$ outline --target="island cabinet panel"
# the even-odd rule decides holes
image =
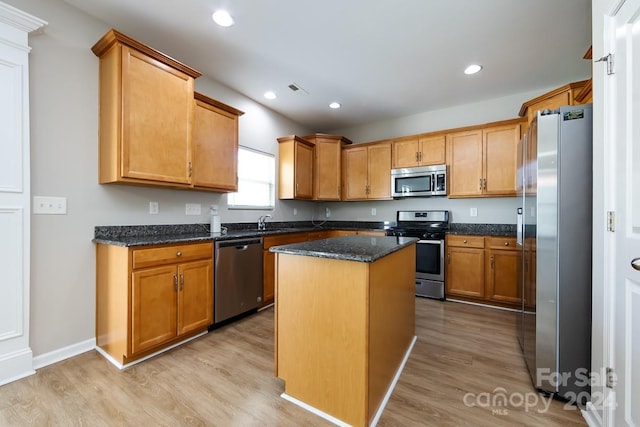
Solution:
[[[385,395],[415,336],[415,244],[407,246],[373,262],[363,262],[279,253],[276,257],[276,305],[275,326],[276,344],[275,365],[276,375],[285,381],[285,394],[309,405],[350,425],[368,427],[379,409]]]
[[[212,243],[199,243],[132,248],[101,244],[96,247],[97,282],[96,287],[96,342],[99,350],[120,367],[205,332],[213,322],[213,252]]]

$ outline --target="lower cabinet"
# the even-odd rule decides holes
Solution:
[[[163,349],[206,330],[213,322],[213,251],[212,242],[175,245],[147,246],[140,248],[131,248],[97,244],[97,275],[96,334],[97,346],[119,364],[123,365]]]
[[[521,301],[518,289],[518,265],[520,261],[520,253],[516,247],[515,237],[498,237],[463,235],[448,235],[446,239],[446,294],[448,298],[467,300],[487,304],[511,307],[518,307]]]
[[[321,239],[351,235],[386,236],[386,232],[381,230],[315,230],[310,232],[284,234],[280,235],[266,236],[263,239],[263,299],[262,306],[268,305],[274,302],[275,292],[275,254],[268,251],[270,247],[275,246]]]

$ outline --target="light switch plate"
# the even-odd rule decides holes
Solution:
[[[55,197],[33,196],[33,213],[36,214],[63,215],[67,213],[67,201],[66,197]]]
[[[477,217],[478,213],[477,208],[470,208],[470,216],[473,217]]]
[[[159,212],[159,203],[157,202],[155,202],[151,201],[153,202],[149,202],[149,214],[158,214]]]
[[[371,208],[371,214],[372,216],[376,216],[377,215],[377,211],[376,208]]]

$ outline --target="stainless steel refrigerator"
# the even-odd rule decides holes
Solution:
[[[519,270],[519,288],[522,299],[522,316],[519,325],[519,340],[534,387],[577,403],[589,401],[589,381],[591,345],[591,269],[592,221],[592,105],[564,106],[555,111],[537,114],[519,145],[518,190],[523,206],[518,209],[518,244],[521,251],[521,262]]]

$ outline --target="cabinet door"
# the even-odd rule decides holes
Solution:
[[[439,135],[428,137],[420,138],[420,164],[425,166],[430,165],[440,165],[446,163],[445,149],[446,145],[445,140],[445,135]]]
[[[177,331],[178,335],[185,334],[200,329],[206,328],[213,323],[213,260],[209,259],[181,264],[178,267],[179,286],[177,312]]]
[[[485,294],[484,291],[484,249],[469,248],[449,247],[447,251],[446,288],[447,296],[456,296],[483,298]]]
[[[391,198],[391,143],[374,144],[368,147],[368,182],[369,186],[368,199],[387,199]]]
[[[517,146],[520,139],[520,124],[515,124],[488,128],[483,131],[484,175],[485,182],[484,187],[484,194],[491,196],[509,196],[516,195]]]
[[[344,189],[343,193],[345,200],[367,199],[368,171],[368,156],[366,147],[358,147],[343,150]]]
[[[296,198],[306,198],[311,199],[313,195],[313,147],[295,141],[295,187],[294,189]]]
[[[274,301],[275,287],[275,254],[265,250],[263,253],[263,305],[269,304]]]
[[[132,275],[131,328],[131,350],[133,354],[153,348],[176,337],[177,270],[175,265],[170,265],[134,271]]]
[[[315,151],[314,199],[319,200],[340,200],[341,172],[341,143],[333,141],[327,142],[316,140]]]
[[[419,165],[420,147],[418,139],[414,139],[397,141],[393,141],[393,167],[397,168],[414,167]]]
[[[122,46],[122,103],[123,113],[122,122],[121,173],[123,177],[163,182],[190,184],[191,140],[191,130],[193,115],[193,78],[133,49]]]
[[[483,143],[481,130],[473,130],[475,131],[458,132],[447,135],[447,154],[449,158],[449,172],[448,176],[449,180],[449,197],[461,197],[478,196],[482,194],[482,147]]]
[[[195,106],[193,137],[194,152],[193,157],[193,186],[225,191],[237,191],[238,124],[238,116],[196,99]]]
[[[510,303],[516,304],[520,302],[518,287],[518,279],[517,275],[518,271],[518,262],[520,259],[519,252],[515,250],[495,250],[489,249],[486,252],[487,284],[486,282],[487,299],[499,302]]]

